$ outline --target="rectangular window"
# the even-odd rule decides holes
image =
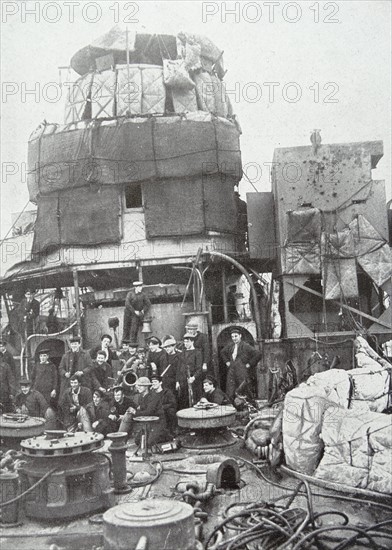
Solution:
[[[141,184],[136,183],[132,183],[125,186],[125,208],[127,209],[142,208],[143,206],[142,193]]]

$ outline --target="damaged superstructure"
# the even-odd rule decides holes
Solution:
[[[70,64],[78,74],[66,103],[64,124],[43,122],[30,137],[28,155],[30,200],[38,205],[32,232],[32,217],[20,218],[22,228],[2,244],[2,277],[0,288],[10,323],[6,329],[22,374],[27,375],[40,350],[49,348],[53,362],[58,364],[72,334],[82,336],[84,348],[91,348],[103,334],[112,331],[117,349],[125,298],[132,282],[142,282],[153,306],[139,336],[139,345],[152,333],[182,338],[186,320],[196,319],[212,343],[213,356],[209,367],[224,387],[227,369],[220,352],[230,338],[230,327],[237,325],[245,341],[258,347],[262,356],[257,368],[256,396],[271,405],[254,418],[244,432],[252,441],[247,447],[261,459],[281,459],[284,451],[286,464],[297,472],[325,479],[336,476],[352,479],[354,487],[383,493],[391,491],[386,453],[390,445],[391,368],[386,347],[382,357],[381,346],[391,338],[392,262],[384,182],[372,179],[372,172],[383,155],[382,142],[322,144],[318,134],[310,146],[276,149],[272,169],[272,192],[249,193],[245,204],[236,190],[241,180],[240,126],[224,90],[223,52],[207,38],[183,33],[177,36],[122,33],[116,28],[74,55]],[[34,288],[42,306],[33,331],[27,331],[25,321],[19,314],[25,289]],[[212,488],[192,485],[183,491],[193,504]],[[44,331],[54,303],[59,310],[58,331]],[[378,364],[360,364],[362,352]],[[368,337],[371,348],[358,334]],[[329,416],[337,420],[328,427]],[[344,449],[336,455],[337,443]]]

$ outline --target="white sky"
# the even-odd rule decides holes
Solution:
[[[268,167],[262,164],[272,161],[274,148],[309,144],[309,137],[313,128],[321,129],[323,143],[384,140],[384,156],[372,177],[386,180],[387,196],[391,197],[390,179],[391,167],[390,119],[391,59],[391,1],[279,2],[272,15],[272,2],[219,2],[171,1],[117,2],[113,1],[27,2],[2,0],[2,57],[1,74],[3,83],[1,137],[2,142],[1,231],[3,237],[11,224],[10,213],[19,211],[25,206],[28,196],[24,167],[27,159],[27,139],[44,118],[49,122],[64,123],[65,88],[59,100],[54,102],[56,88],[46,85],[52,82],[59,83],[59,66],[68,66],[72,54],[115,26],[118,14],[120,27],[126,28],[126,16],[134,20],[127,25],[132,30],[175,34],[181,30],[207,35],[223,50],[228,91],[243,130],[241,141],[243,162],[257,190],[270,191]],[[276,82],[275,95],[270,103],[268,82]],[[242,195],[254,189],[243,179],[240,189]],[[298,102],[286,101],[295,97],[296,89],[302,93]],[[38,97],[24,92],[35,88]],[[317,87],[319,91],[319,102],[314,101]],[[236,15],[227,13],[238,5]],[[328,96],[337,102],[325,102]],[[71,16],[71,3],[74,11],[74,21]],[[36,14],[26,13],[35,8]]]

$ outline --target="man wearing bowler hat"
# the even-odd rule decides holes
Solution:
[[[239,327],[234,327],[230,330],[232,342],[223,348],[221,355],[228,369],[227,385],[226,390],[228,397],[232,400],[238,387],[244,382],[248,382],[248,387],[253,394],[248,397],[254,397],[257,392],[257,383],[255,369],[258,362],[261,358],[261,353],[247,343],[242,340],[242,331]]]
[[[140,280],[133,283],[133,289],[126,295],[123,324],[123,336],[122,340],[130,338],[133,341],[137,342],[139,327],[142,326],[143,319],[150,309],[151,305],[150,301],[147,296],[143,291],[143,284]]]

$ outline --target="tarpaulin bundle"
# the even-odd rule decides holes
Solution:
[[[215,71],[221,79],[224,74],[222,51],[207,37],[202,35],[180,32],[176,36],[164,34],[148,34],[122,30],[119,26],[115,26],[106,33],[75,53],[70,62],[71,66],[78,74],[83,75],[90,71],[99,68],[102,59],[110,56],[113,64],[126,63],[127,57],[127,48],[129,53],[129,60],[131,64],[142,63],[162,66],[164,59],[174,59],[181,57],[185,59],[189,70],[194,70],[201,67],[205,70]]]
[[[324,443],[324,453],[320,463],[315,472],[316,477],[333,482],[390,494],[392,493],[392,462],[390,453],[392,446],[392,416],[371,412],[350,411],[333,408],[324,415],[320,437]]]
[[[75,53],[70,62],[71,66],[78,74],[82,75],[99,67],[99,63],[102,58],[111,55],[113,64],[124,64],[127,60],[127,32],[116,26],[109,31]],[[138,33],[129,31],[128,36],[129,62],[133,64],[145,63],[157,65],[162,65],[163,58],[167,57],[173,59],[177,58],[177,48],[176,37],[171,35]]]
[[[283,440],[285,456],[287,465],[293,469],[306,474],[312,474],[317,466],[323,454],[325,439],[323,435],[325,427],[333,424],[335,418],[354,417],[369,413],[380,413],[390,407],[391,391],[391,364],[374,352],[362,337],[357,337],[354,344],[358,368],[348,370],[334,369],[313,375],[304,383],[289,392],[286,396],[284,404],[283,427]],[[392,430],[392,422],[391,415],[380,415],[388,419],[390,430]]]
[[[242,176],[239,132],[235,124],[226,119],[215,117],[207,113],[196,112],[181,116],[155,118],[151,117],[119,118],[115,120],[82,122],[65,126],[42,124],[30,138],[28,156],[28,185],[30,198],[34,203],[39,195],[86,185],[117,185],[126,183],[218,173],[230,175],[239,181]]]

